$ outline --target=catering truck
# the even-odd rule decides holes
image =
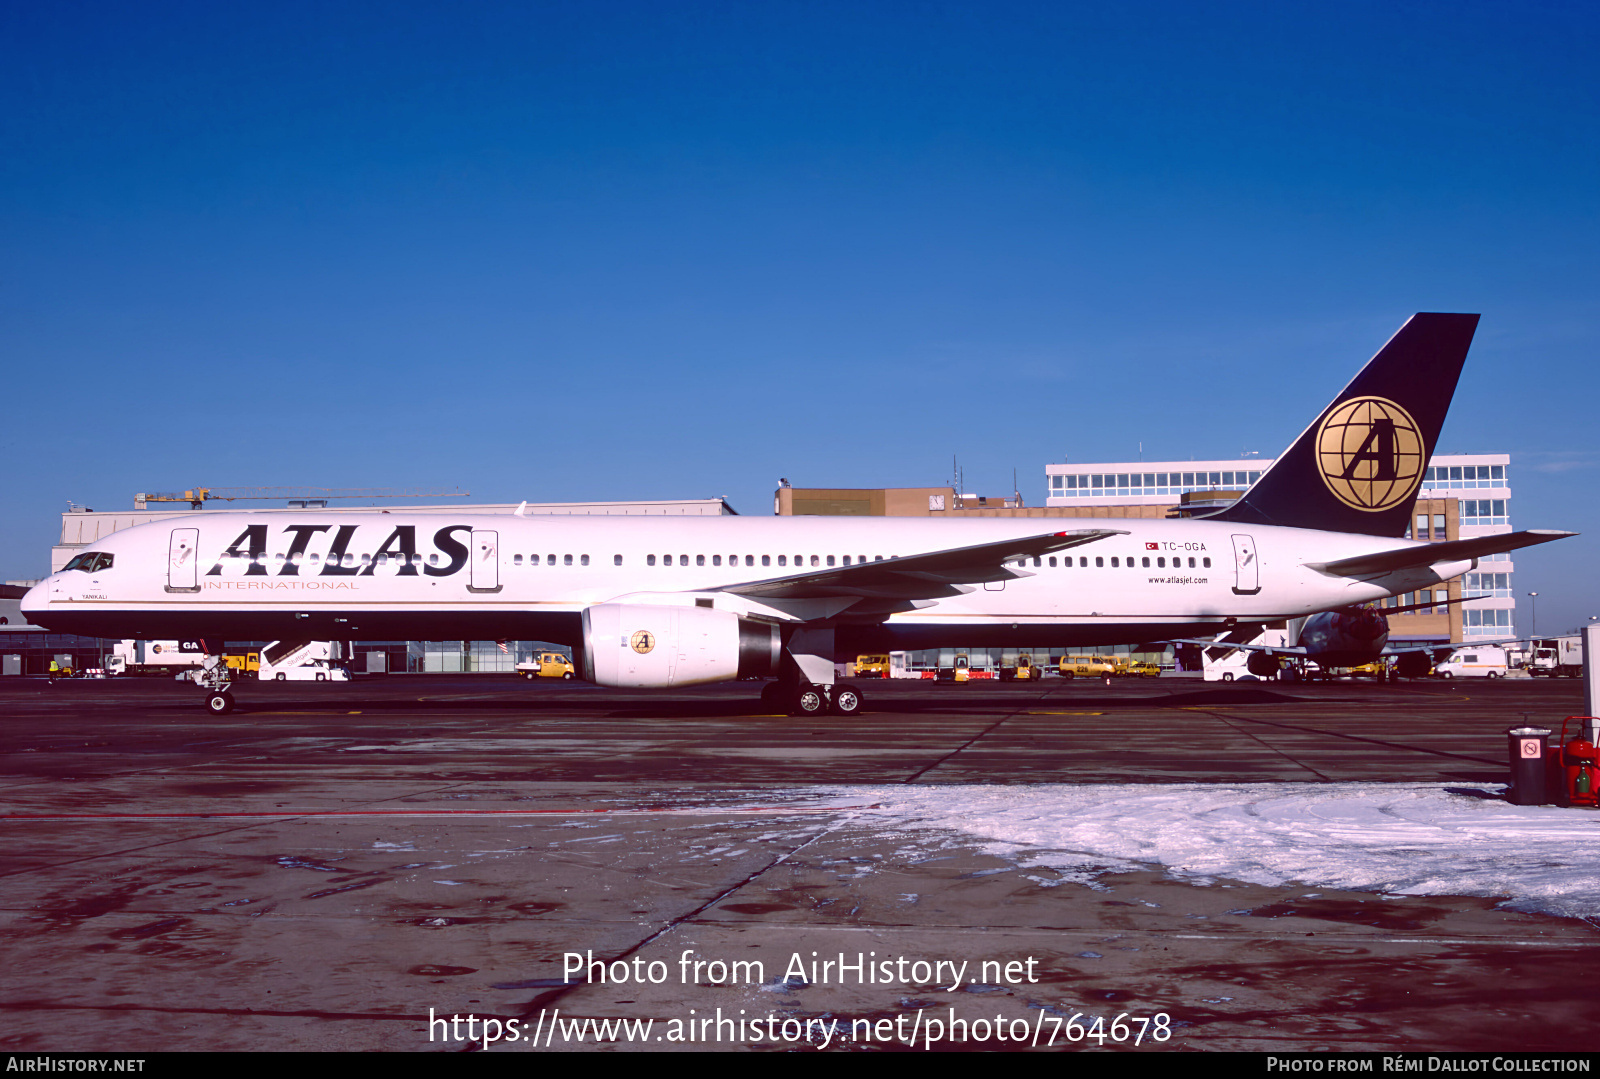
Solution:
[[[1582,639],[1580,635],[1575,634],[1558,638],[1536,639],[1532,642],[1527,667],[1530,675],[1537,677],[1580,677],[1583,668]]]

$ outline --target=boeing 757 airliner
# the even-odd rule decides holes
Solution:
[[[834,682],[835,656],[955,645],[1072,647],[1230,634],[1244,641],[1264,624],[1326,612],[1360,612],[1357,652],[1374,640],[1362,604],[1444,582],[1475,567],[1477,558],[1571,535],[1541,530],[1434,544],[1401,539],[1477,324],[1478,315],[1425,313],[1412,317],[1244,496],[1231,507],[1204,518],[1106,521],[1064,530],[1065,520],[784,517],[582,517],[388,514],[211,512],[132,527],[102,540],[27,593],[21,608],[34,624],[99,638],[202,638],[211,657],[195,678],[217,715],[233,709],[232,681],[220,654],[225,640],[423,639],[536,639],[571,644],[584,677],[605,686],[663,688],[773,675],[783,705],[797,714],[858,711],[860,691]]]

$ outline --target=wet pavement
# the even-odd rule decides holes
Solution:
[[[246,685],[236,714],[207,717],[195,692],[163,680],[0,681],[0,939],[6,961],[1,1042],[6,1050],[408,1050],[741,1049],[1070,1048],[1425,1051],[1590,1049],[1600,1025],[1600,925],[1501,909],[1494,898],[1397,896],[1305,886],[1177,879],[1157,866],[1068,875],[991,852],[965,836],[885,829],[880,809],[907,785],[1337,782],[1480,784],[1504,781],[1505,730],[1528,719],[1549,726],[1582,707],[1577,682],[1237,685],[1176,681],[1002,685],[866,684],[870,711],[853,719],[766,715],[751,683],[664,694],[525,683],[506,676],[391,676],[340,684]]]

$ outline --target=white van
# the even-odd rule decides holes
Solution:
[[[1503,678],[1507,676],[1508,662],[1504,648],[1493,645],[1477,645],[1457,648],[1442,662],[1436,665],[1435,672],[1440,678],[1471,677]]]

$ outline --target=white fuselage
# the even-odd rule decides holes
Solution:
[[[1311,565],[1413,544],[1391,538],[1198,520],[965,519],[794,517],[629,517],[361,514],[311,510],[303,514],[210,512],[138,526],[96,542],[93,549],[111,555],[109,568],[57,572],[26,595],[22,610],[39,626],[94,636],[140,638],[214,635],[232,639],[502,639],[511,637],[570,642],[583,609],[610,601],[704,605],[777,621],[834,621],[850,644],[870,638],[896,648],[1009,642],[1044,645],[1153,640],[1305,615],[1430,585],[1471,569],[1472,561],[1441,563],[1363,579],[1329,575]],[[852,614],[853,600],[755,600],[723,591],[741,584],[1089,526],[1125,531],[1055,554],[1005,564],[1017,577],[873,615]]]

